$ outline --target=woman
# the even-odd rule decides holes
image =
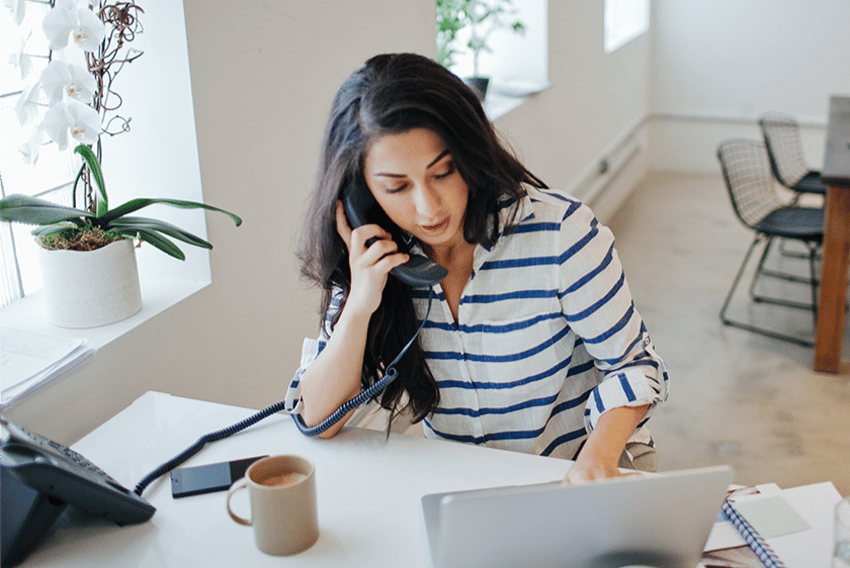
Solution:
[[[631,300],[609,230],[599,225],[588,208],[569,196],[549,189],[500,144],[475,94],[455,76],[428,58],[412,54],[390,54],[373,57],[344,83],[335,98],[325,134],[317,182],[305,228],[302,273],[324,288],[322,337],[305,341],[301,365],[287,391],[287,408],[311,425],[320,422],[383,375],[423,321],[422,332],[395,366],[398,376],[379,398],[382,406],[398,414],[403,408],[424,423],[424,435],[576,460],[565,480],[571,481],[618,476],[618,466],[634,466],[635,453],[646,454],[644,469],[654,469],[652,442],[644,425],[652,408],[666,397],[667,373]],[[397,241],[410,243],[410,254],[423,254],[449,271],[437,285],[409,287],[388,273],[410,258]],[[345,190],[369,190],[389,220],[352,229],[340,202]],[[344,425],[344,419],[322,435],[331,437]]]

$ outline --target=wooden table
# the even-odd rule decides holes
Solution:
[[[817,371],[837,373],[840,369],[846,305],[846,294],[850,264],[850,96],[831,96],[824,165],[821,176],[828,189],[826,200],[825,223],[820,290],[818,305],[818,318],[814,350],[813,368]]]

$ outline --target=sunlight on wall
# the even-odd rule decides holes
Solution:
[[[650,0],[605,0],[604,25],[604,49],[606,53],[610,53],[648,30],[650,21]]]

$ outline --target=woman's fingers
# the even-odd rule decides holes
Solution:
[[[396,242],[392,240],[390,233],[378,225],[374,224],[364,225],[355,229],[351,228],[345,215],[343,205],[338,201],[336,212],[337,231],[343,240],[352,257],[361,257],[366,266],[376,265],[380,263],[389,267],[386,271],[407,261],[409,257],[406,253],[399,255],[394,255],[399,250]]]
[[[352,252],[352,247],[356,248],[355,252],[369,249],[374,242],[381,240],[389,240],[391,243],[391,236],[388,232],[378,225],[374,224],[367,224],[357,228],[352,229],[348,222],[341,202],[337,202],[336,215],[337,232],[343,240],[350,253]]]
[[[347,220],[344,212],[344,208],[341,201],[337,201],[336,214],[336,218],[337,232],[343,240],[347,248],[351,251],[352,230]]]
[[[377,224],[366,224],[353,230],[346,218],[342,204],[338,202],[336,212],[337,231],[348,249],[351,272],[352,286],[346,305],[346,309],[373,312],[378,307],[389,271],[409,260],[409,254],[399,253],[398,244],[391,238],[391,234]]]

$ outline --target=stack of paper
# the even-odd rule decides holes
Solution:
[[[1,403],[5,406],[22,396],[75,367],[90,357],[94,352],[85,339],[66,339],[41,335],[3,327],[0,331],[0,387],[2,391]]]

